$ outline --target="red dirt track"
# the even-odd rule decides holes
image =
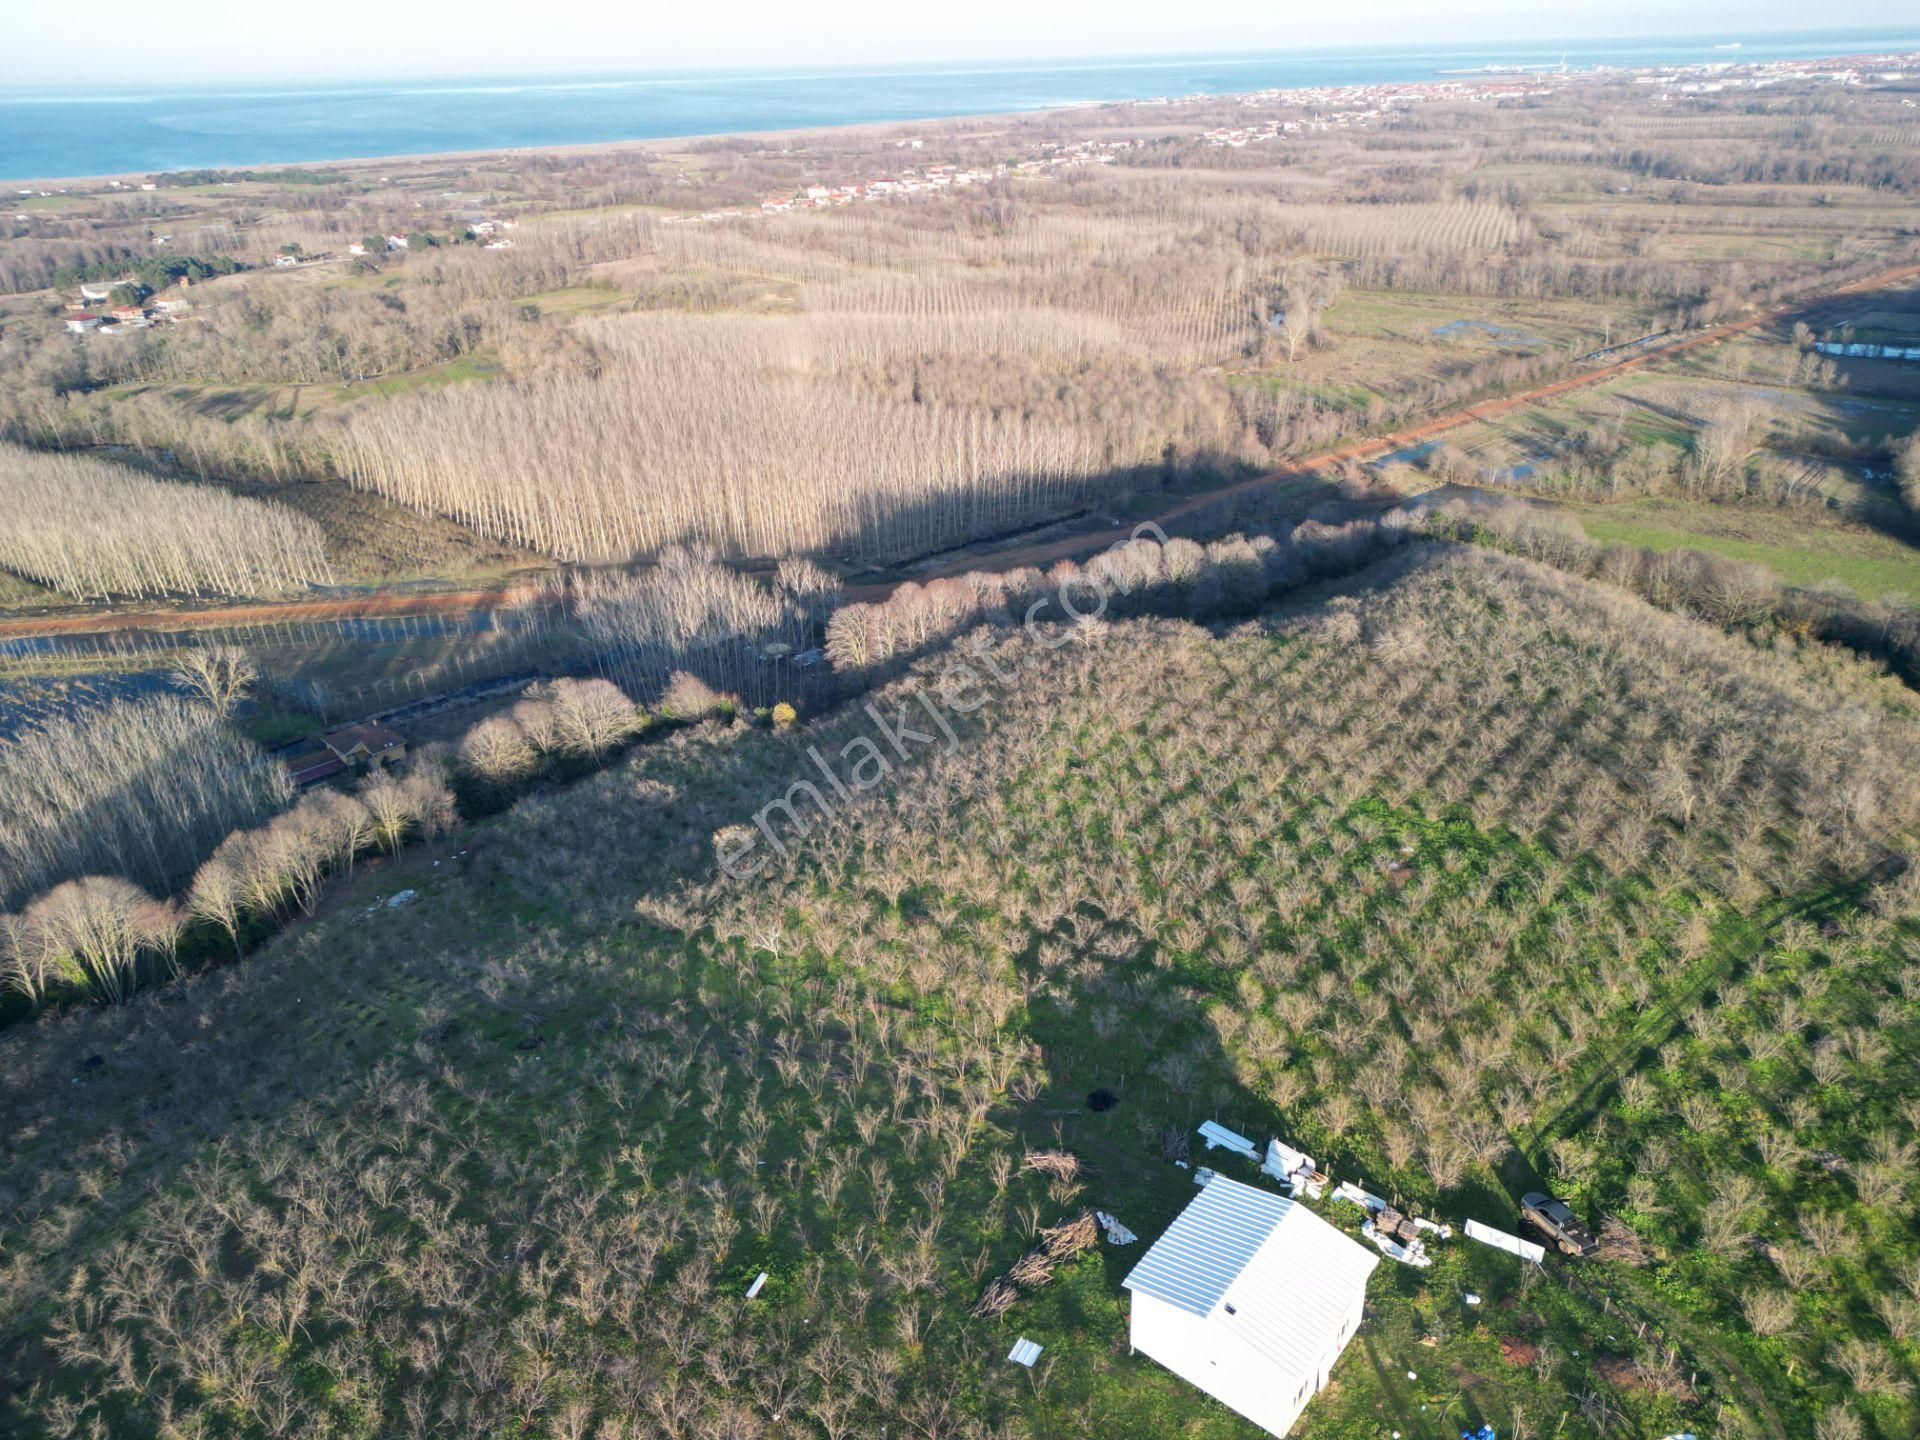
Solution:
[[[1920,278],[1920,264],[1892,269],[1825,293],[1742,320],[1695,332],[1665,345],[1651,346],[1622,359],[1527,390],[1512,392],[1385,435],[1373,436],[1259,476],[1192,496],[1141,522],[1011,550],[995,552],[933,571],[934,577],[981,569],[1002,570],[1026,566],[1039,567],[1126,541],[1141,524],[1165,525],[1225,499],[1292,478],[1324,473],[1351,462],[1364,464],[1475,422],[1489,420],[1563,394],[1598,384],[1651,363],[1716,344],[1826,302]]]
[[[1388,434],[1366,438],[1269,473],[1190,496],[1143,521],[1004,550],[967,554],[927,571],[926,579],[970,571],[1042,567],[1126,541],[1142,524],[1166,525],[1221,501],[1290,479],[1324,473],[1348,463],[1366,463],[1476,422],[1489,420],[1578,389],[1591,387],[1651,363],[1716,344],[1831,301],[1920,279],[1920,264],[1894,268],[1746,319],[1703,329],[1664,345],[1650,346],[1627,357],[1540,386],[1499,396]],[[111,611],[0,620],[0,638],[142,630],[190,630],[207,627],[475,611],[524,604],[532,591],[520,588],[441,593],[375,592],[350,598],[258,604],[202,610]],[[883,599],[899,582],[848,587],[849,598]]]

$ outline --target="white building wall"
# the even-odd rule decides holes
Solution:
[[[1221,1326],[1152,1296],[1132,1294],[1130,1336],[1133,1347],[1276,1436],[1286,1434],[1318,1387],[1314,1375],[1284,1375],[1278,1366]]]
[[[1331,1335],[1313,1374],[1288,1374],[1274,1361],[1250,1347],[1221,1320],[1200,1317],[1149,1295],[1131,1294],[1130,1340],[1133,1347],[1276,1436],[1283,1436],[1292,1428],[1313,1396],[1325,1387],[1333,1365],[1358,1329],[1364,1311],[1364,1288],[1356,1291],[1339,1332]]]
[[[1364,1316],[1365,1292],[1363,1288],[1356,1292],[1343,1319],[1340,1331],[1333,1339],[1326,1354],[1321,1361],[1315,1391],[1325,1387],[1332,1367],[1357,1332]]]

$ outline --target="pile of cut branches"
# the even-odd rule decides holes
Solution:
[[[975,1318],[990,1318],[1006,1313],[1025,1291],[1036,1289],[1050,1281],[1057,1265],[1098,1244],[1100,1231],[1092,1209],[1083,1209],[1077,1216],[1059,1225],[1041,1230],[1034,1246],[1012,1265],[1004,1277],[995,1277],[969,1312]],[[1032,1168],[1044,1168],[1033,1164],[1036,1157],[1031,1155],[1027,1158]],[[1079,1161],[1066,1154],[1065,1159],[1078,1166]]]

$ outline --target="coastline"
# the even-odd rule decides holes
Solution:
[[[724,124],[667,135],[611,135],[574,141],[537,139],[532,143],[407,146],[367,153],[253,161],[193,160],[0,178],[0,187],[49,189],[145,181],[157,175],[197,170],[313,172],[534,157],[669,151],[724,140],[797,140],[829,134],[892,133],[969,121],[992,125],[1093,109],[1249,94],[1285,94],[1384,87],[1412,88],[1488,81],[1604,79],[1651,73],[1776,72],[1785,75],[1823,65],[1882,60],[1920,48],[1920,29],[1877,27],[1870,30],[1774,33],[1754,39],[1753,48],[1702,50],[1699,37],[1664,37],[1651,41],[1622,41],[1605,50],[1595,42],[1567,41],[1568,46],[1588,48],[1567,67],[1534,61],[1560,42],[1528,44],[1526,64],[1511,55],[1466,47],[1383,47],[1357,70],[1358,56],[1324,57],[1313,51],[1253,53],[1230,56],[1135,57],[1133,70],[1165,70],[1169,88],[1151,92],[1078,96],[1023,103],[1001,86],[975,98],[1000,102],[973,107],[964,88],[948,94],[896,95],[879,101],[914,113],[789,124]],[[584,113],[578,125],[589,130],[615,124],[672,125],[684,119],[724,119],[669,104],[665,110],[625,119]],[[995,76],[1065,74],[1074,70],[1127,69],[1118,56],[1102,65],[1010,66],[1000,71],[966,71]],[[843,76],[812,75],[786,79],[770,74],[768,84],[859,86],[865,77],[851,71]],[[403,115],[393,125],[357,118],[344,122],[361,133],[339,141],[347,147],[389,127],[406,132]],[[1246,73],[1223,85],[1221,69],[1249,70],[1257,66],[1301,71],[1277,84],[1273,74]],[[802,110],[819,105],[819,95],[797,91],[770,107]],[[270,110],[257,116],[259,132],[271,135],[276,119]],[[344,84],[328,101],[380,92],[352,90]],[[553,127],[552,113],[539,114],[529,128]],[[931,115],[923,107],[950,101],[954,107]],[[0,92],[0,114],[11,104],[24,105]],[[217,118],[228,125],[245,116],[237,111]],[[544,82],[528,76],[527,89],[539,92]],[[65,103],[42,94],[31,103]],[[188,135],[201,134],[185,123],[178,127]],[[59,133],[58,120],[48,127],[49,136]],[[733,83],[718,71],[714,83]],[[1498,63],[1460,65],[1468,59]],[[137,112],[126,123],[144,123]],[[31,145],[14,146],[24,156]],[[1670,45],[1671,55],[1653,53]]]
[[[973,122],[1003,127],[1019,120],[1148,102],[1120,100],[1072,103],[1028,110],[918,118],[896,121],[874,120],[761,130],[725,130],[699,134],[543,145],[397,153],[376,156],[307,160],[221,168],[235,171],[266,170],[277,172],[353,171],[391,167],[536,157],[667,151],[720,141],[759,141],[800,140],[826,135],[855,135],[867,131],[893,134],[909,129]],[[0,178],[0,187],[90,186],[143,181],[171,171],[138,170],[80,176]]]

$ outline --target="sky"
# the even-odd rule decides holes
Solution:
[[[90,0],[79,13],[39,0],[0,0],[0,86],[567,73],[1198,53],[1369,45],[1673,34],[1742,36],[1772,30],[1910,25],[1912,0],[1828,0],[1816,9],[1799,0],[1561,0],[1464,0],[1444,6],[1421,0],[1352,0],[1336,5],[1288,0],[1211,0],[1176,6],[1161,0],[978,0],[931,5],[922,0],[726,0],[708,4],[655,0],[402,0],[398,3],[297,4],[264,0],[200,0],[188,7],[155,7],[150,0]]]

